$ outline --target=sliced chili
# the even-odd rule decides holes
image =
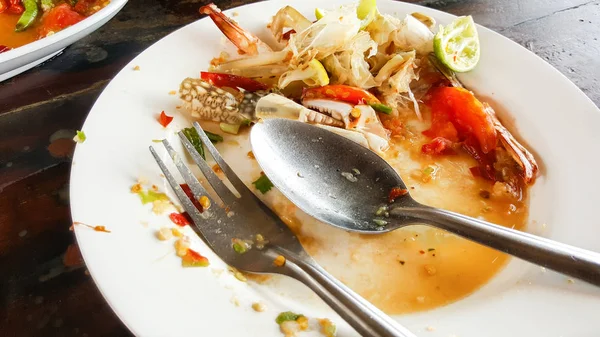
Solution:
[[[403,189],[398,187],[395,187],[391,189],[389,194],[388,197],[388,201],[389,203],[393,203],[398,197],[408,194],[408,190],[407,189]]]
[[[207,72],[201,72],[201,79],[208,82],[213,85],[220,87],[241,88],[247,91],[251,92],[261,90],[267,90],[268,86],[262,83],[247,77],[240,76],[227,74]]]
[[[167,127],[172,121],[174,117],[166,115],[164,111],[162,111],[160,115],[158,120],[160,124],[164,127]]]

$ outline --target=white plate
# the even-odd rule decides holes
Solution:
[[[19,74],[39,64],[53,56],[69,45],[90,34],[107,22],[119,12],[127,2],[127,0],[111,0],[109,4],[102,9],[78,23],[50,36],[0,54],[0,82]]]
[[[183,269],[172,251],[172,243],[158,242],[153,231],[169,221],[152,215],[128,189],[141,175],[154,182],[163,182],[148,150],[151,140],[167,137],[175,140],[174,132],[187,125],[187,119],[174,108],[180,104],[177,97],[168,95],[187,76],[196,77],[223,48],[221,34],[210,20],[202,19],[173,33],[149,48],[123,69],[107,87],[94,106],[83,128],[87,136],[86,142],[77,146],[72,168],[71,201],[73,220],[106,227],[113,231],[108,235],[77,226],[75,230],[80,247],[91,274],[105,298],[124,323],[138,336],[281,336],[273,319],[279,311],[292,310],[314,317],[331,317],[340,327],[340,336],[354,335],[349,328],[303,285],[284,277],[265,285],[241,283],[226,272],[219,276],[209,270],[225,266],[198,240],[194,241],[211,261],[211,268]],[[596,209],[600,203],[600,181],[594,173],[600,162],[596,155],[600,137],[600,113],[593,103],[572,83],[556,70],[526,49],[490,30],[480,27],[482,54],[478,68],[461,78],[465,84],[497,102],[515,118],[515,126],[543,163],[543,174],[531,191],[530,220],[529,230],[566,243],[600,252],[600,231]],[[566,277],[513,259],[504,270],[480,290],[460,301],[435,310],[397,317],[400,322],[419,335],[434,336],[560,336],[569,337],[598,336],[597,315],[600,308],[600,291],[581,282],[569,283]],[[265,25],[278,9],[288,3],[309,16],[316,7],[324,6],[321,1],[294,0],[261,2],[234,9],[240,24],[264,37],[268,35]],[[259,169],[244,160],[249,145],[232,143],[227,137],[224,156],[244,180],[255,177]],[[453,20],[452,15],[404,3],[381,0],[378,5],[382,12],[401,15],[418,11],[434,16],[441,24]],[[166,132],[155,120],[161,109],[176,116]],[[265,313],[255,313],[250,308],[251,302],[264,301],[270,309]],[[278,191],[267,194],[276,199]],[[343,1],[333,1],[327,6],[333,6]],[[138,64],[141,71],[132,70]]]

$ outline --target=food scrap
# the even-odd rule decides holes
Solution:
[[[405,195],[408,194],[408,190],[407,189],[403,189],[398,187],[395,187],[391,189],[389,194],[388,197],[388,201],[390,204],[394,202],[397,198]]]
[[[247,252],[251,247],[251,245],[247,242],[246,241],[234,238],[233,240],[232,238],[232,246],[234,251],[239,254],[243,254]]]
[[[259,178],[253,182],[252,183],[255,187],[258,190],[263,194],[264,194],[271,190],[272,187],[274,186],[267,176],[262,171],[261,174]]]
[[[288,312],[283,312],[278,315],[275,321],[280,327],[281,332],[287,337],[291,337],[296,336],[297,332],[305,330],[308,328],[308,319],[304,315],[291,312],[287,311]]]
[[[188,248],[186,253],[182,258],[182,266],[185,267],[206,267],[210,265],[208,259],[197,252],[193,250]]]
[[[92,229],[96,231],[101,232],[111,233],[111,231],[106,229],[106,227],[104,226],[99,225],[95,226],[90,225],[80,222],[73,222],[73,224],[70,228],[72,231],[75,225],[82,225]]]
[[[191,218],[189,218],[189,216],[186,212],[182,213],[178,213],[174,212],[170,214],[169,213],[169,217],[172,222],[177,225],[182,227],[188,225],[192,223]]]
[[[174,117],[166,115],[167,114],[163,111],[162,111],[159,116],[158,119],[159,123],[164,127],[166,128],[172,121]]]
[[[286,262],[286,258],[284,256],[280,255],[278,255],[274,260],[274,262],[273,262],[275,266],[280,267],[284,266]]]
[[[252,309],[257,312],[264,312],[266,309],[266,305],[264,303],[260,302],[256,302],[252,304]]]
[[[318,319],[321,329],[321,333],[326,337],[335,337],[337,332],[337,328],[335,324],[330,320],[325,318],[326,319]]]
[[[76,133],[75,138],[74,136],[73,140],[78,143],[82,143],[85,142],[86,138],[85,132],[77,130]]]

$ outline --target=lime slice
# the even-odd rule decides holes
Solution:
[[[324,86],[329,84],[329,78],[327,73],[323,65],[316,59],[314,59],[309,62],[309,67],[313,72],[312,76],[308,79],[304,80],[305,83],[312,86]]]
[[[374,14],[375,11],[377,7],[376,6],[376,0],[360,0],[360,1],[357,8],[357,17],[361,20],[363,20]]]
[[[324,17],[326,12],[323,9],[319,8],[315,8],[315,14],[316,20],[319,20]]]
[[[363,29],[369,25],[374,19],[377,12],[376,0],[360,0],[357,9],[357,16],[361,21],[361,29]]]
[[[466,72],[474,69],[478,62],[480,57],[480,47],[477,30],[474,22],[471,16],[463,16],[456,19],[450,24],[445,27],[440,25],[439,31],[434,38],[434,51],[437,58],[448,67],[455,72]]]

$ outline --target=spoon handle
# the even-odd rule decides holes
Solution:
[[[398,207],[393,209],[391,213],[398,216],[412,217],[476,242],[509,254],[530,262],[582,280],[600,287],[600,254],[595,252],[575,247],[531,234],[508,228],[442,209],[420,205],[415,207]]]

